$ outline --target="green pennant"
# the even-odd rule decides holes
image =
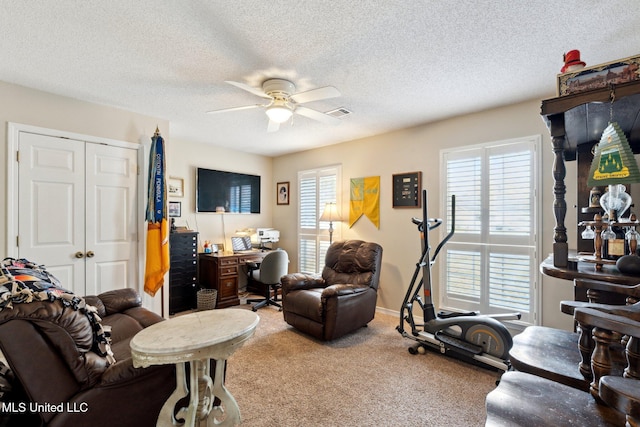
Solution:
[[[636,183],[640,181],[640,172],[629,143],[624,133],[616,122],[612,122],[606,127],[596,148],[590,170],[587,185],[590,186],[602,186],[614,184]]]

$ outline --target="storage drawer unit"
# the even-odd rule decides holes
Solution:
[[[198,274],[198,267],[197,244],[198,232],[175,232],[170,234],[170,260],[169,283],[169,313],[173,314],[183,311],[197,308]]]

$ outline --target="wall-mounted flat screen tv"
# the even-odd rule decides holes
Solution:
[[[223,207],[225,212],[230,213],[260,213],[260,176],[201,168],[197,168],[196,177],[196,212],[220,212]]]

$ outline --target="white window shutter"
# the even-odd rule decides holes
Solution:
[[[442,282],[440,304],[448,309],[475,310],[488,314],[520,311],[524,323],[531,323],[535,317],[535,286],[538,275],[538,262],[536,244],[537,222],[539,206],[536,197],[539,136],[515,140],[495,142],[476,146],[442,150],[442,175],[446,190],[442,205],[446,207],[447,222],[451,224],[451,196],[456,195],[456,222],[455,233],[442,252],[440,276]]]

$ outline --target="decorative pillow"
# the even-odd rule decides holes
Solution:
[[[75,310],[79,310],[88,317],[93,329],[94,335],[93,351],[106,358],[109,364],[115,363],[115,359],[111,350],[110,327],[103,327],[96,308],[87,304],[84,299],[61,287],[60,281],[47,271],[45,267],[24,259],[5,258],[0,264],[0,310],[7,308],[12,308],[14,303],[29,303],[35,301],[53,301],[58,300],[66,307],[70,307]]]

